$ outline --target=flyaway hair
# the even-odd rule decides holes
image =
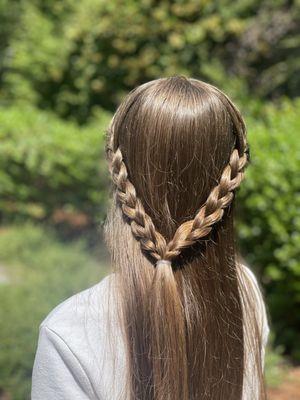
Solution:
[[[251,382],[245,382],[245,371],[251,363],[252,377],[259,385],[250,400],[265,399],[261,331],[254,307],[255,299],[240,265],[235,246],[233,211],[235,192],[241,183],[249,157],[245,125],[240,113],[230,99],[216,87],[200,81],[179,76],[154,80],[142,85],[130,92],[116,112],[108,129],[106,152],[113,183],[112,202],[105,227],[106,242],[110,251],[118,289],[116,293],[120,320],[123,330],[127,354],[127,384],[123,400],[151,400],[242,399],[246,384],[251,388]]]

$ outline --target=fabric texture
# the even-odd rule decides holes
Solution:
[[[94,286],[71,297],[56,307],[45,319],[40,326],[39,339],[33,368],[31,400],[116,400],[122,398],[122,394],[125,387],[125,351],[120,328],[117,322],[113,317],[115,311],[111,309],[115,304],[108,304],[107,299],[114,274],[110,274]],[[261,323],[263,341],[262,358],[264,355],[269,333],[269,327],[264,302],[255,275],[248,267],[243,266],[247,275],[252,283],[256,294],[257,304],[257,310]],[[243,396],[243,400],[254,400],[253,391],[253,382],[249,379],[245,379]],[[111,313],[112,331],[108,327],[108,309]],[[115,342],[111,347],[109,338],[113,331]],[[251,367],[249,363],[247,374],[251,378]],[[116,366],[114,380],[112,372]]]

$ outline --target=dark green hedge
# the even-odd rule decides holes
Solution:
[[[252,162],[246,173],[246,179],[241,186],[241,190],[239,194],[240,212],[239,237],[243,252],[250,264],[260,272],[265,286],[268,304],[272,319],[272,326],[276,333],[276,342],[284,345],[287,352],[296,360],[300,361],[300,285],[300,143],[299,135],[300,129],[300,99],[292,103],[288,101],[283,102],[280,108],[266,106],[263,113],[263,121],[249,119],[248,124],[252,158]]]
[[[300,82],[298,70],[300,37],[298,27],[300,9],[296,1],[276,0],[206,1],[188,0],[164,1],[144,0],[140,1],[100,0],[87,0],[83,2],[61,1],[55,0],[50,3],[39,0],[33,2],[26,0],[22,2],[13,2],[14,7],[9,15],[5,12],[9,4],[0,11],[9,22],[3,25],[2,37],[5,45],[2,51],[2,82],[0,86],[6,99],[26,98],[44,108],[55,109],[60,115],[75,118],[82,122],[86,121],[97,105],[112,110],[125,91],[141,83],[157,77],[178,74],[183,74],[210,81],[224,89],[234,91],[240,99],[246,94],[262,98],[270,98],[282,93],[293,97],[299,93]]]
[[[109,116],[103,112],[96,122],[84,128],[70,122],[66,123],[48,113],[37,111],[28,106],[16,106],[12,108],[1,108],[0,113],[0,214],[4,222],[25,217],[43,220],[53,218],[58,211],[68,214],[75,214],[82,213],[86,218],[88,224],[92,224],[104,216],[107,181],[108,174],[104,158],[104,133],[107,126]]]

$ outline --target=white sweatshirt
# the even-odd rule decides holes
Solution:
[[[113,330],[116,341],[112,349],[109,344],[107,320],[108,306],[105,300],[108,296],[109,282],[114,274],[110,274],[97,284],[90,288],[71,297],[56,307],[41,324],[38,345],[32,374],[32,400],[119,400],[124,387],[125,351],[120,328],[117,323],[113,321]],[[264,303],[254,274],[248,267],[243,266],[252,283],[257,296],[257,310],[262,324],[263,344],[262,354],[263,358],[269,333],[269,328]],[[252,378],[250,365],[246,373],[250,379],[244,379],[243,400],[255,400],[255,383]],[[116,367],[115,382],[113,378],[113,359],[116,359]]]

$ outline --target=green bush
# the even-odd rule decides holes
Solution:
[[[272,388],[277,388],[288,378],[288,374],[290,366],[291,366],[283,356],[283,349],[281,346],[277,347],[273,345],[273,332],[271,332],[269,339],[269,343],[266,349],[265,358],[265,376],[267,387]]]
[[[283,344],[286,352],[290,354],[296,360],[300,361],[300,313],[296,311],[300,310],[300,161],[299,142],[300,120],[300,98],[293,103],[287,100],[278,108],[267,104],[262,111],[263,118],[259,120],[249,119],[248,125],[250,148],[252,156],[252,162],[248,169],[239,194],[240,212],[239,237],[243,252],[250,264],[260,272],[265,288],[273,328],[276,333],[275,344]]]
[[[0,109],[0,211],[2,220],[11,220],[22,216],[40,219],[49,219],[58,209],[76,213],[80,212],[85,214],[90,224],[104,216],[107,181],[107,170],[104,160],[104,133],[108,120],[108,115],[102,112],[97,121],[85,127],[79,127],[72,122],[67,123],[48,113],[37,111],[30,106],[19,105],[13,107]]]
[[[284,0],[272,1],[243,0],[236,2],[224,0],[218,2],[189,0],[163,1],[145,0],[141,1],[99,0],[87,0],[83,2],[51,1],[51,7],[46,1],[23,1],[13,31],[10,23],[8,46],[3,58],[3,83],[5,98],[26,98],[44,108],[51,108],[61,115],[76,118],[82,122],[86,121],[98,105],[111,110],[115,107],[123,93],[143,82],[162,76],[183,74],[213,82],[218,86],[236,93],[240,99],[246,94],[267,98],[280,94],[297,95],[300,83],[298,71],[300,38],[298,29],[299,9],[297,2]]]
[[[0,388],[9,394],[13,400],[22,400],[30,398],[31,373],[36,347],[39,325],[51,309],[69,296],[98,282],[106,274],[106,269],[89,256],[82,242],[69,245],[58,243],[52,233],[32,225],[24,225],[0,230],[0,262],[1,266],[0,301]]]

